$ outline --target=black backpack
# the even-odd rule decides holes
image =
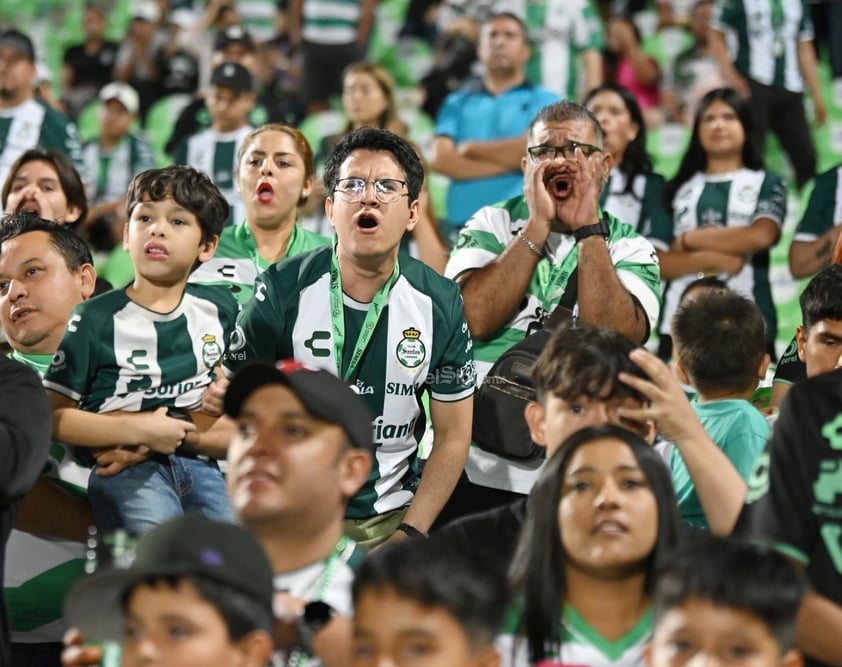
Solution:
[[[536,445],[532,441],[524,415],[524,408],[536,396],[531,377],[532,367],[543,350],[553,331],[560,323],[572,318],[572,309],[577,297],[578,267],[571,273],[561,300],[552,313],[543,319],[538,330],[530,334],[503,353],[493,365],[474,395],[472,441],[482,449],[505,458],[526,461],[538,459],[544,455],[544,448]]]

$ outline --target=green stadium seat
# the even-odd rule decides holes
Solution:
[[[170,136],[178,116],[192,98],[189,94],[177,93],[162,98],[155,102],[149,109],[144,126],[144,131],[153,151],[156,161],[159,165],[164,166],[171,163],[171,159],[166,154],[164,148]]]
[[[341,111],[331,110],[324,111],[309,115],[301,121],[298,127],[307,140],[315,153],[318,149],[323,138],[336,134],[341,132],[346,122],[345,116]]]
[[[94,99],[83,107],[78,116],[76,123],[80,138],[84,142],[90,141],[98,137],[100,133],[98,118],[99,101]]]
[[[647,131],[647,150],[653,161],[654,171],[669,179],[675,175],[690,139],[691,130],[683,125],[676,123],[667,123],[659,127]]]

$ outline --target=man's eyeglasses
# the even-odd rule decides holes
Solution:
[[[360,201],[364,195],[368,184],[373,183],[375,197],[382,203],[387,204],[397,202],[404,194],[403,189],[407,182],[397,179],[385,178],[371,181],[356,177],[351,177],[338,180],[334,189],[344,201],[351,203]]]
[[[528,147],[527,151],[534,163],[538,163],[555,160],[560,155],[569,160],[575,159],[575,149],[580,148],[586,158],[590,158],[595,152],[604,153],[603,149],[589,144],[572,141],[564,145],[560,146],[541,145]]]

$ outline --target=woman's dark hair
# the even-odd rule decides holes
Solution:
[[[679,188],[698,172],[702,172],[707,168],[708,158],[701,144],[699,129],[706,111],[715,101],[722,101],[734,110],[742,126],[745,137],[742,152],[743,167],[754,170],[763,169],[762,147],[755,145],[752,116],[747,100],[732,88],[717,88],[706,94],[699,102],[694,121],[692,135],[675,177],[666,183],[663,194],[665,205],[668,211],[673,212],[672,202]]]
[[[634,194],[633,186],[635,177],[640,174],[648,174],[652,172],[653,166],[652,160],[646,149],[647,139],[645,122],[639,105],[633,94],[624,86],[611,82],[606,82],[590,91],[586,96],[583,103],[586,108],[595,96],[603,92],[614,92],[620,97],[633,122],[637,124],[638,128],[637,136],[628,143],[621,162],[614,166],[627,176],[624,193]]]
[[[79,209],[80,213],[79,217],[71,223],[67,223],[74,232],[83,224],[88,212],[88,204],[84,184],[72,161],[66,154],[54,149],[33,148],[23,152],[11,166],[2,189],[0,200],[4,209],[12,187],[12,183],[19,170],[26,164],[31,162],[40,161],[50,164],[55,170],[62,190],[69,206],[74,206]]]
[[[648,482],[657,504],[657,539],[646,563],[645,592],[651,594],[655,581],[655,574],[676,547],[679,536],[679,514],[669,470],[657,452],[638,435],[622,427],[606,424],[583,428],[568,437],[546,463],[529,497],[527,514],[510,572],[514,594],[523,597],[523,608],[519,628],[526,638],[531,662],[542,660],[561,644],[562,638],[560,633],[566,586],[564,571],[565,554],[562,545],[558,511],[566,469],[573,454],[582,446],[598,440],[608,438],[620,440],[630,448]]]

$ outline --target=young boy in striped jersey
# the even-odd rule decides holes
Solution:
[[[122,446],[124,459],[105,468],[95,464],[89,483],[89,497],[97,523],[103,531],[124,528],[139,534],[189,510],[217,519],[231,519],[232,513],[216,458],[225,455],[228,437],[198,412],[203,391],[212,380],[215,367],[221,360],[237,314],[237,303],[225,287],[186,284],[190,272],[213,255],[230,207],[207,176],[189,167],[172,166],[143,172],[133,179],[127,194],[128,221],[124,231],[124,245],[134,263],[135,279],[128,287],[107,293],[78,306],[70,318],[67,329],[45,377],[54,410],[53,436],[56,440],[86,448]]]

